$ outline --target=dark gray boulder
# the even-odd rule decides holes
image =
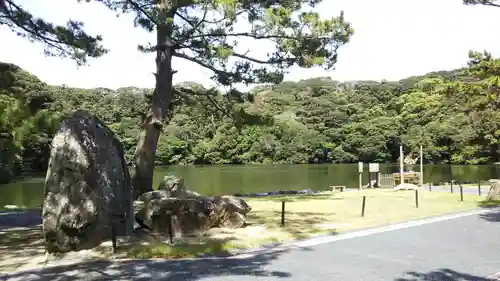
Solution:
[[[77,111],[68,118],[62,121],[52,141],[52,148],[46,178],[42,217],[43,221],[43,230],[46,246],[49,253],[74,251],[93,248],[105,240],[110,238],[112,225],[118,235],[129,235],[133,230],[133,204],[131,180],[124,156],[122,145],[111,130],[98,118],[85,111]]]

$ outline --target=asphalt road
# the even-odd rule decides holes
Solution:
[[[17,273],[10,276],[0,276],[0,280],[52,280],[166,280],[191,281],[195,280],[214,281],[278,280],[309,281],[313,280],[336,281],[390,281],[485,281],[487,276],[500,271],[500,212],[469,216],[456,219],[350,239],[276,253],[258,255],[246,258],[179,261],[151,261],[97,262],[49,268],[28,272]]]

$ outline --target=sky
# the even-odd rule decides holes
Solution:
[[[340,48],[338,62],[334,71],[325,71],[319,68],[313,69],[294,68],[285,76],[285,80],[297,80],[323,76],[328,76],[335,80],[343,81],[354,80],[398,80],[409,76],[420,75],[433,71],[455,69],[466,65],[469,50],[487,50],[500,57],[500,38],[497,33],[500,28],[500,8],[477,6],[466,6],[459,0],[325,0],[317,9],[323,17],[337,16],[342,9],[345,13],[345,17],[355,29],[355,33],[348,44]],[[155,69],[154,54],[143,54],[137,51],[137,45],[153,42],[155,35],[134,27],[131,16],[118,16],[101,4],[97,3],[78,4],[76,0],[18,0],[16,2],[35,15],[62,25],[70,18],[84,22],[89,34],[102,34],[104,46],[112,51],[103,57],[91,60],[87,66],[79,67],[70,59],[43,56],[43,44],[32,43],[17,36],[4,26],[0,26],[0,61],[16,64],[35,75],[48,84],[87,88],[103,87],[113,89],[130,86],[150,88],[154,88],[154,78],[152,74]],[[191,81],[200,83],[208,87],[214,84],[210,80],[210,72],[192,63],[177,59],[173,63],[173,68],[178,71],[174,77],[174,82]],[[263,47],[259,45],[259,52],[264,52]],[[249,48],[256,45],[250,43]]]

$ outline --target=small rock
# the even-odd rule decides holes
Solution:
[[[5,204],[4,209],[20,209],[22,208],[16,205],[6,205]]]
[[[171,175],[169,175],[164,177],[163,181],[159,184],[158,191],[162,191],[168,197],[174,197],[178,198],[193,197],[202,196],[198,193],[187,189],[184,183],[184,179]]]

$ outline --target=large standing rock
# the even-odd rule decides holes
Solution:
[[[487,196],[487,200],[492,201],[500,201],[500,180],[498,179],[491,179],[489,180],[490,184],[490,188],[489,192]]]
[[[174,176],[167,176],[160,185],[159,190],[148,192],[141,195],[137,200],[143,203],[143,207],[136,213],[136,220],[141,226],[149,228],[155,232],[164,234],[168,234],[169,227],[168,220],[172,217],[174,232],[183,235],[191,235],[199,233],[214,227],[229,228],[241,228],[245,223],[247,214],[252,208],[243,200],[234,196],[225,196],[205,197],[187,189],[183,184],[183,180]]]
[[[45,198],[43,204],[43,231],[48,253],[61,252],[93,248],[110,237],[112,221],[118,235],[129,234],[133,228],[132,186],[121,143],[107,126],[97,118],[84,111],[78,111],[62,122],[52,141],[52,147],[45,184]]]

